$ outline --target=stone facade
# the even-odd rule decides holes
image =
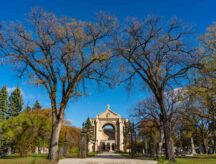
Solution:
[[[115,113],[111,110],[109,105],[107,105],[107,109],[102,113],[96,116],[96,118],[91,118],[90,120],[94,129],[94,138],[95,136],[94,142],[90,142],[88,145],[88,148],[89,152],[100,151],[124,151],[124,131],[125,123],[129,122],[128,121],[128,119],[121,118],[121,116]],[[111,129],[106,129],[107,126],[112,127]]]

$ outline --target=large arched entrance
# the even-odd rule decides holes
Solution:
[[[93,126],[94,130],[94,137],[95,137],[93,141],[88,143],[88,147],[90,152],[93,151],[124,151],[124,139],[123,130],[125,125],[128,121],[127,119],[119,117],[121,116],[115,113],[110,109],[110,105],[107,105],[107,109],[102,113],[96,116],[96,118],[91,118],[90,120]],[[91,148],[92,145],[95,145],[95,149],[93,150]]]
[[[103,140],[102,147],[103,149],[101,150],[106,151],[115,151],[116,139],[116,133],[115,126],[109,123],[107,123],[102,127],[103,133]]]
[[[115,127],[111,124],[107,123],[109,124],[105,124],[103,127],[103,132],[108,138],[108,140],[115,140]]]

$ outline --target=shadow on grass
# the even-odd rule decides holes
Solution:
[[[0,164],[56,164],[56,162],[52,162],[46,159],[47,155],[45,154],[35,154],[29,155],[25,157],[20,157],[20,155],[18,154],[14,154],[0,158]]]
[[[98,154],[100,153],[96,152],[89,152],[87,156],[87,157],[91,157],[89,158],[94,157]]]
[[[4,156],[0,158],[1,159],[9,159],[22,158],[22,156],[21,158],[19,154],[11,154],[13,155]]]
[[[190,156],[177,156],[177,158],[182,159],[216,159],[216,154],[196,154],[198,155]]]
[[[24,158],[35,158],[46,159],[47,155],[48,154],[33,154],[25,156],[21,156],[18,154],[12,154],[10,155],[1,157],[0,159],[9,159]]]
[[[165,157],[161,157],[157,160],[158,162],[158,164],[216,164],[216,154],[208,155],[209,154],[205,155],[203,155],[197,154],[199,155],[191,156],[178,156],[177,155],[176,160],[175,162],[171,162],[165,159]]]
[[[64,155],[62,158],[79,158],[79,153],[69,153],[71,154]]]

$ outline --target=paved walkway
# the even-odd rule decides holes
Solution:
[[[125,158],[120,155],[120,154],[104,152],[104,153],[99,154],[94,157],[90,158],[81,159],[77,158],[64,159],[59,161],[59,164],[157,164],[157,161],[149,160],[130,159]]]

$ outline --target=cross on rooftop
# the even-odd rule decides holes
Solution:
[[[110,111],[111,107],[110,104],[107,104],[107,109],[109,109]]]

